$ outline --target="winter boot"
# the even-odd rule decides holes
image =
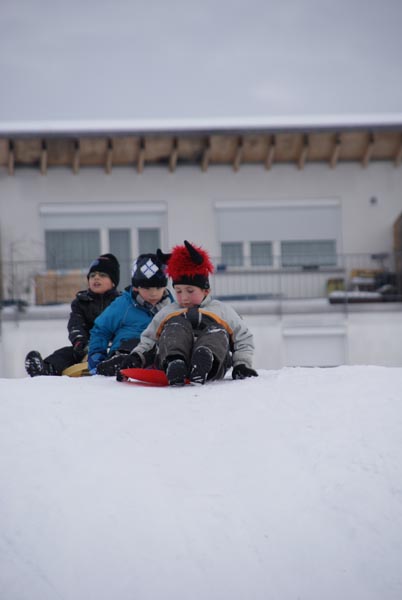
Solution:
[[[192,366],[190,374],[190,382],[200,384],[202,385],[206,383],[207,377],[210,372],[212,368],[214,357],[212,351],[208,348],[204,346],[199,346],[195,351],[192,358]]]
[[[169,361],[166,371],[167,378],[170,386],[184,386],[186,381],[187,373],[187,368],[184,360],[180,358],[177,358]]]
[[[57,375],[53,367],[53,366],[43,360],[40,353],[36,351],[32,351],[27,354],[25,361],[25,368],[28,374],[32,377],[44,375]]]

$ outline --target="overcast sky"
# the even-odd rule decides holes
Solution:
[[[223,118],[402,113],[402,54],[401,50],[402,0],[276,0],[113,0],[0,0],[0,121],[103,119],[136,119]]]

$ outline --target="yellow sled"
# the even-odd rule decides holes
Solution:
[[[78,363],[71,366],[63,370],[62,375],[65,375],[71,377],[78,377],[85,376],[89,375],[88,364],[87,360],[84,362]]]

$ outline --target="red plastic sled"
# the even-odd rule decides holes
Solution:
[[[155,369],[135,368],[130,368],[126,369],[122,369],[121,373],[128,378],[158,386],[168,386],[168,380],[166,375],[164,371]]]
[[[133,379],[156,386],[168,386],[168,380],[166,375],[164,371],[155,369],[133,368],[129,368],[127,369],[122,369],[121,372],[122,374],[130,379]]]
[[[129,368],[125,369],[121,369],[121,373],[130,379],[133,379],[139,382],[146,383],[155,386],[168,386],[168,380],[166,375],[164,371],[156,369],[134,368]],[[186,384],[190,383],[190,379],[186,379]]]

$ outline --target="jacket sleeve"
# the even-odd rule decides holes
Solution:
[[[253,336],[243,320],[232,307],[226,305],[228,322],[230,323],[233,331],[233,351],[232,356],[233,362],[233,366],[240,364],[245,364],[247,367],[252,368],[253,357],[254,353],[254,347]]]
[[[157,342],[157,334],[159,327],[165,316],[167,314],[163,308],[159,313],[156,314],[141,335],[140,342],[132,351],[138,354],[142,357],[147,353],[152,350]],[[145,358],[142,359],[145,361]]]
[[[100,362],[107,357],[109,344],[113,339],[121,324],[122,315],[123,309],[118,298],[113,303],[106,308],[96,319],[90,333],[90,338],[88,354],[88,361],[92,364],[94,355],[98,355],[96,362]]]
[[[68,331],[68,336],[71,343],[73,345],[79,340],[87,343],[89,339],[90,330],[90,326],[88,322],[81,304],[76,297],[71,304],[71,310],[69,320],[67,325]]]

